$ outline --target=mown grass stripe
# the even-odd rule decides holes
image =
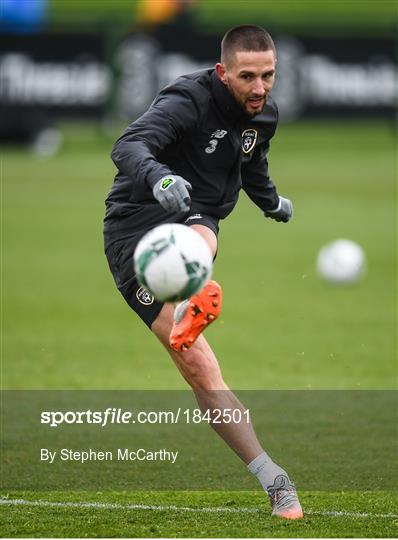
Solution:
[[[108,509],[127,510],[140,510],[163,511],[218,513],[259,513],[264,511],[264,508],[246,507],[231,508],[227,507],[188,507],[172,505],[156,505],[134,504],[103,503],[99,502],[89,502],[81,501],[77,502],[65,501],[61,502],[53,501],[40,500],[10,499],[0,498],[0,505],[21,506],[30,506],[64,508],[92,508],[108,510]],[[398,519],[398,514],[387,513],[383,514],[356,512],[338,511],[319,511],[305,510],[306,515],[329,517],[369,518]]]

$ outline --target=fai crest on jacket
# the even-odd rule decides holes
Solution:
[[[254,129],[247,129],[242,132],[242,148],[243,152],[247,154],[251,152],[255,146],[257,139],[257,131]]]
[[[146,305],[150,305],[154,302],[154,298],[152,294],[149,293],[144,287],[140,287],[137,291],[136,293],[136,297],[141,304]]]

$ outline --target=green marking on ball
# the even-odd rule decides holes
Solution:
[[[206,268],[199,263],[201,262],[195,261],[187,262],[184,256],[182,256],[189,279],[186,285],[180,294],[180,298],[184,299],[188,298],[200,290],[204,283],[208,275],[208,272]]]
[[[151,243],[150,246],[139,255],[136,260],[136,271],[139,276],[143,276],[152,260],[167,249],[168,249],[170,245],[175,244],[175,238],[173,232],[171,232],[170,237],[166,238],[159,239]]]

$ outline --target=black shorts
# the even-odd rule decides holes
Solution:
[[[134,270],[133,260],[134,252],[139,241],[150,229],[146,229],[129,235],[124,234],[123,238],[115,240],[108,244],[105,251],[109,266],[118,289],[130,307],[136,312],[150,329],[153,322],[156,318],[163,307],[163,303],[159,302],[143,287],[138,283]],[[218,236],[219,227],[218,224],[218,219],[208,215],[196,213],[190,215],[182,222],[188,225],[199,224],[203,225],[209,228]],[[161,225],[164,221],[160,221],[157,225]]]

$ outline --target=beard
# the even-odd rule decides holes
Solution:
[[[265,106],[265,102],[263,106],[260,110],[256,111],[248,111],[246,107],[245,109],[244,107],[246,115],[250,118],[253,118],[258,115],[262,113]]]
[[[264,96],[263,100],[264,100],[262,105],[260,108],[253,110],[248,109],[247,105],[247,101],[246,101],[244,106],[243,107],[247,115],[251,118],[256,116],[262,113],[266,104],[266,99]]]
[[[226,85],[229,91],[237,103],[241,106],[245,113],[249,118],[252,118],[262,113],[266,104],[266,100],[267,96],[265,95],[260,99],[264,99],[264,102],[262,106],[257,110],[250,110],[248,107],[248,103],[250,103],[249,98],[245,97],[246,98],[243,98],[238,94],[235,91],[228,83],[227,85]]]

